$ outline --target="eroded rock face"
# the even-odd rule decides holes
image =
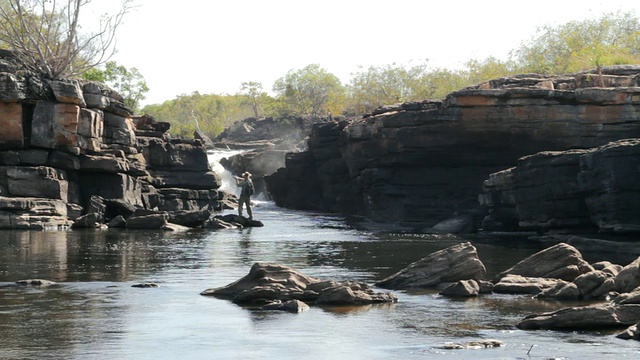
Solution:
[[[476,248],[470,242],[465,242],[433,253],[420,260],[413,263],[396,273],[380,281],[375,285],[383,288],[394,289],[404,289],[427,288],[433,287],[445,282],[456,282],[460,280],[479,280],[483,278],[486,272],[486,268],[478,256]]]
[[[68,228],[77,219],[76,227],[101,227],[115,219],[114,226],[150,228],[169,227],[166,218],[172,218],[192,226],[202,226],[207,217],[198,224],[194,223],[195,216],[186,216],[186,212],[204,212],[208,215],[221,206],[219,193],[220,179],[210,169],[205,148],[199,140],[170,139],[168,123],[157,123],[148,116],[134,117],[119,94],[99,83],[60,79],[46,80],[24,72],[16,64],[1,68],[14,73],[0,72],[0,116],[2,123],[0,134],[0,228],[39,229]],[[135,209],[159,212],[147,221],[126,218],[135,211],[112,205],[113,211],[101,212],[92,206],[94,196],[111,203],[118,202]],[[12,62],[5,53],[0,54],[5,65]]]
[[[223,287],[205,290],[200,295],[210,295],[228,299],[236,303],[246,305],[260,305],[271,304],[275,301],[299,300],[308,303],[331,305],[362,305],[378,303],[388,303],[397,301],[397,297],[391,293],[376,293],[367,284],[349,281],[340,282],[334,281],[325,281],[307,276],[289,267],[280,264],[256,263],[251,268],[249,274],[235,282]]]
[[[583,229],[593,229],[601,233],[626,234],[640,232],[640,213],[634,210],[640,203],[640,192],[635,180],[640,174],[640,139],[622,139],[593,149],[543,152],[520,158],[516,167],[492,174],[483,184],[484,193],[480,197],[480,203],[489,207],[489,216],[485,218],[483,227],[487,229]]]

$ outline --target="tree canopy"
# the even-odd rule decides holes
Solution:
[[[337,114],[341,113],[344,107],[345,95],[345,90],[339,79],[334,75],[328,72],[317,64],[311,64],[302,69],[296,71],[292,70],[284,77],[277,80],[272,88],[277,95],[281,115],[308,116],[316,118],[323,117],[333,113]]]
[[[115,61],[108,61],[105,65],[104,70],[97,68],[91,69],[84,73],[82,77],[87,80],[91,80],[101,82],[106,84],[118,92],[125,100],[126,105],[134,111],[138,111],[140,106],[140,101],[145,100],[145,95],[149,90],[144,78],[136,68],[127,69],[125,66],[117,64]]]
[[[630,12],[607,13],[598,19],[590,19],[579,21],[571,21],[563,25],[555,27],[547,25],[537,30],[537,34],[511,54],[520,69],[525,72],[550,73],[571,73],[586,69],[608,65],[640,63],[640,21],[634,13]]]

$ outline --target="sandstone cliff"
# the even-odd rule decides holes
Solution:
[[[0,228],[27,229],[65,228],[74,223],[81,227],[95,227],[121,217],[113,226],[135,226],[125,221],[135,213],[155,222],[142,222],[134,227],[162,227],[169,221],[193,225],[194,217],[205,217],[219,205],[219,178],[210,170],[205,149],[200,141],[172,139],[168,131],[169,123],[158,123],[147,117],[136,118],[125,105],[122,97],[102,84],[65,79],[49,80],[21,71],[13,64],[10,54],[3,53],[0,59],[0,198]]]
[[[369,115],[346,122],[317,125],[312,131],[306,152],[287,154],[285,167],[265,179],[270,192],[278,205],[294,208],[330,211],[362,215],[377,222],[402,224],[415,229],[430,229],[440,221],[456,215],[469,215],[477,227],[488,209],[477,202],[483,183],[491,174],[513,167],[521,157],[543,151],[556,151],[597,147],[620,139],[640,137],[640,66],[604,67],[602,75],[590,72],[566,76],[544,76],[529,74],[494,80],[449,94],[443,101],[425,101],[381,108]],[[503,224],[541,225],[539,220],[522,220],[509,207],[493,208],[504,213]],[[577,208],[558,221],[568,225],[594,225]],[[563,165],[571,169],[571,174],[559,173],[558,183],[567,178],[575,183],[576,163]]]

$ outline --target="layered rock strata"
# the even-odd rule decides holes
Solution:
[[[530,74],[494,80],[449,94],[444,101],[424,101],[383,108],[365,117],[348,122],[315,125],[309,138],[307,151],[286,156],[285,168],[266,178],[267,188],[278,205],[300,209],[331,211],[362,215],[376,222],[404,224],[415,229],[429,229],[440,221],[456,215],[469,214],[476,219],[478,227],[486,209],[477,203],[482,184],[490,175],[512,167],[521,157],[543,151],[557,151],[597,147],[620,139],[640,137],[640,91],[639,82],[640,66],[604,67],[602,77],[592,72],[568,76],[543,76]],[[582,208],[576,208],[564,218],[556,218],[559,226],[578,226],[590,223]],[[537,210],[534,198],[530,200],[530,211],[525,222],[540,223],[537,211],[547,211],[541,203]],[[500,209],[515,227],[520,223],[520,216],[508,208]],[[578,166],[568,154],[565,166],[565,176]],[[597,83],[607,87],[593,87]]]
[[[637,180],[640,175],[640,139],[625,139],[587,150],[572,150],[560,152],[544,152],[520,158],[515,167],[492,174],[483,184],[484,193],[479,197],[480,203],[488,207],[490,213],[484,220],[484,228],[488,230],[532,229],[541,230],[568,229],[592,229],[601,233],[620,234],[640,233],[640,213],[637,209],[640,204],[640,187]]]
[[[205,149],[200,141],[172,139],[168,131],[169,123],[158,123],[147,117],[134,117],[119,94],[99,83],[63,79],[57,80],[40,79],[32,74],[17,72],[0,72],[0,163],[0,228],[23,229],[67,228],[82,217],[78,227],[93,227],[108,223],[120,216],[124,219],[141,209],[157,212],[156,218],[164,225],[177,212],[208,212],[206,218],[219,204],[219,178],[210,170]],[[10,69],[11,58],[2,58],[0,69]],[[149,222],[147,226],[160,227],[157,222]]]

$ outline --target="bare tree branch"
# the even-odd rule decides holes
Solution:
[[[25,68],[49,78],[70,77],[77,76],[108,61],[115,54],[116,32],[126,14],[133,8],[132,4],[133,0],[122,0],[122,6],[116,14],[104,14],[97,22],[95,31],[86,33],[81,32],[80,21],[82,11],[92,0],[68,0],[64,1],[48,0],[5,0],[0,3],[0,42],[8,45]]]

